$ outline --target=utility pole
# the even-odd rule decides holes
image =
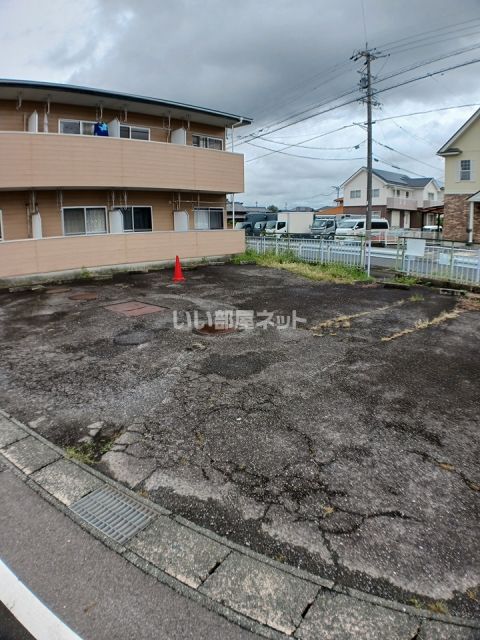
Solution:
[[[371,253],[371,236],[372,214],[372,114],[372,105],[377,106],[380,104],[373,99],[372,85],[371,64],[372,61],[382,56],[377,53],[376,49],[369,49],[367,43],[365,49],[357,52],[350,58],[355,61],[365,58],[365,66],[360,81],[360,88],[365,91],[365,97],[361,100],[367,103],[367,203],[365,229],[366,265],[367,274],[370,275]]]
[[[340,188],[342,187],[338,186],[332,185],[332,188],[336,190],[337,197],[337,201],[339,198]]]

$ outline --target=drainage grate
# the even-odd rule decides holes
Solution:
[[[122,544],[145,527],[154,515],[151,510],[108,485],[94,491],[76,502],[70,507],[72,511],[81,517],[89,524],[95,527],[118,543]]]

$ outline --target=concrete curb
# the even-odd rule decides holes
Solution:
[[[396,628],[421,630],[427,640],[436,636],[428,632],[428,624],[441,623],[461,628],[465,631],[480,630],[480,622],[430,612],[339,585],[303,570],[280,563],[220,536],[191,522],[152,502],[88,466],[68,458],[63,450],[0,409],[0,438],[6,436],[0,443],[1,461],[31,488],[106,546],[143,571],[169,587],[246,629],[266,638],[276,639],[295,636],[309,640],[311,624],[319,608],[348,599],[348,606],[343,606],[343,616],[353,608],[369,609],[384,618],[383,624],[393,624]],[[91,493],[93,488],[111,486],[120,493],[150,510],[153,520],[123,544],[117,543],[108,535],[88,523],[70,508],[78,499]],[[71,470],[76,498],[70,502],[58,493],[48,480],[48,473],[54,472],[60,464]],[[37,454],[37,461],[29,459],[27,467],[7,450],[30,436],[36,440],[46,462]],[[400,639],[410,640],[413,635],[405,630],[405,635],[395,635]],[[156,526],[160,528],[160,534],[151,536]],[[242,582],[242,576],[247,574],[249,579]],[[262,588],[266,583],[270,587],[263,592]],[[229,590],[225,588],[233,584],[234,588]]]

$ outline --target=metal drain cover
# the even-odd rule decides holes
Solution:
[[[118,543],[122,544],[145,527],[148,522],[154,517],[154,513],[148,508],[118,491],[111,486],[107,485],[90,493],[79,500],[70,507],[72,511],[81,517],[87,523],[93,526]]]

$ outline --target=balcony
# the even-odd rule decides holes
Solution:
[[[424,200],[422,206],[424,208],[439,207],[444,205],[444,204],[443,200]]]
[[[415,211],[418,207],[418,203],[415,199],[407,198],[393,197],[389,197],[391,198],[387,198],[387,209],[406,210],[411,211]]]
[[[0,189],[6,190],[51,188],[152,189],[175,191],[201,191],[213,193],[236,193],[244,191],[243,155],[170,143],[139,141],[120,138],[20,132],[0,132]]]

